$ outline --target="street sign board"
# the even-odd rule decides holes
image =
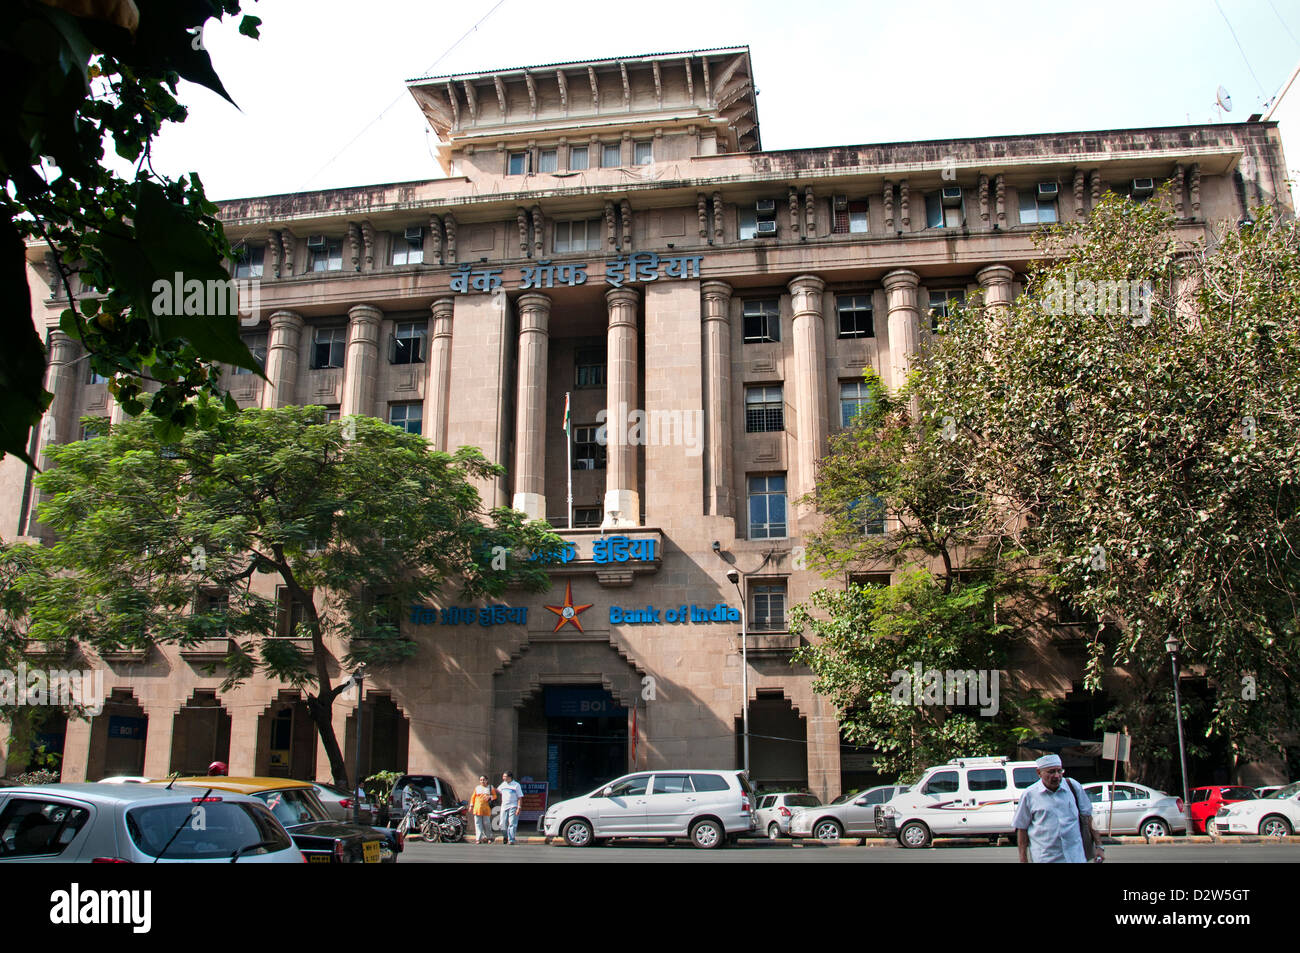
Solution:
[[[1102,759],[1128,763],[1130,754],[1130,735],[1108,732],[1103,734],[1102,753]]]

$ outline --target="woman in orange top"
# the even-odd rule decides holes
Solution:
[[[489,784],[486,776],[480,776],[478,785],[474,790],[470,803],[470,810],[475,819],[477,844],[492,843],[491,828],[491,800],[496,797],[496,790]]]

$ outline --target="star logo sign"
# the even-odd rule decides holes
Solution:
[[[566,624],[573,624],[580,632],[584,631],[578,618],[580,613],[592,607],[593,604],[579,605],[575,606],[572,601],[571,582],[566,582],[566,594],[563,606],[544,606],[544,608],[556,614],[560,618],[552,632],[557,631]]]

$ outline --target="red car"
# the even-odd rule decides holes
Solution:
[[[1200,834],[1213,833],[1213,820],[1221,806],[1241,801],[1256,799],[1256,795],[1250,787],[1217,785],[1197,788],[1191,792],[1191,803],[1190,810],[1194,832]],[[1207,832],[1207,819],[1211,825]]]

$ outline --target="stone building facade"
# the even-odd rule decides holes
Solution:
[[[260,281],[260,313],[246,340],[264,355],[269,384],[252,374],[230,378],[240,406],[324,405],[330,413],[375,415],[425,435],[439,450],[474,444],[509,472],[482,488],[485,504],[508,504],[552,523],[575,546],[544,595],[511,594],[498,614],[415,609],[403,626],[420,647],[414,660],[367,680],[365,765],[439,774],[461,784],[508,767],[567,795],[632,767],[735,765],[743,680],[751,698],[752,774],[760,784],[805,786],[824,798],[875,780],[868,755],[842,745],[836,713],[792,662],[788,610],[826,582],[799,561],[814,516],[795,502],[813,489],[819,458],[861,400],[864,370],[896,388],[948,302],[978,295],[991,307],[1015,297],[1043,223],[1082,220],[1107,188],[1142,199],[1169,182],[1180,240],[1205,239],[1211,222],[1236,219],[1259,202],[1290,206],[1276,124],[1258,122],[762,151],[750,52],[743,47],[548,65],[415,80],[408,85],[440,142],[442,179],[226,201],[220,213],[242,256],[235,274]],[[100,717],[63,728],[64,779],[200,769],[216,757],[236,773],[329,774],[298,691],[258,677],[227,693],[200,666],[225,651],[223,645],[84,658],[105,671],[108,706]],[[57,287],[33,311],[51,346],[49,441],[77,438],[79,415],[118,415],[103,383],[88,377],[76,344],[55,329],[62,301]],[[0,535],[38,537],[30,472],[11,458],[0,463]],[[1027,660],[1020,676],[1063,699],[1076,693],[1081,671],[1066,638],[1051,662]],[[356,699],[336,703],[335,725],[351,766]],[[742,680],[740,596],[725,573],[740,570],[749,620],[748,671]],[[31,250],[32,287],[49,286],[38,249]],[[572,463],[562,425],[567,395],[573,423]]]

